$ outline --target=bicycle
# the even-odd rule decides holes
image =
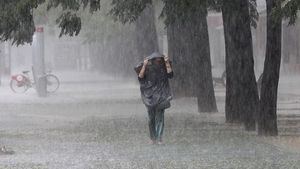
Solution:
[[[10,86],[11,90],[15,93],[24,93],[30,88],[35,88],[35,84],[33,79],[32,81],[29,76],[29,72],[31,71],[22,71],[22,74],[18,74],[14,75],[11,77]],[[57,91],[60,85],[60,83],[58,77],[52,74],[50,73],[52,72],[47,72],[44,76],[46,77],[47,89],[47,93],[53,93]]]

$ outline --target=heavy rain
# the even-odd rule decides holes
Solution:
[[[174,169],[300,169],[300,4],[298,0],[125,0],[0,0],[0,169]]]

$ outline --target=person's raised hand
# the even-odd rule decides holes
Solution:
[[[145,58],[143,63],[146,67],[147,63],[148,65],[149,59]]]
[[[164,58],[165,62],[169,62],[169,57],[168,56],[164,56]]]

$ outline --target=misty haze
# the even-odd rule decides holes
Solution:
[[[300,169],[300,5],[299,0],[175,0],[69,0],[0,0],[0,169],[171,169]]]

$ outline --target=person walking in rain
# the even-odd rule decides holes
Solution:
[[[138,75],[138,79],[140,83],[140,88],[142,100],[146,107],[148,112],[149,122],[148,120],[149,125],[150,137],[152,144],[162,144],[162,136],[164,128],[164,114],[165,110],[171,106],[170,101],[172,98],[171,92],[169,84],[169,79],[173,77],[173,73],[169,58],[159,53],[155,52],[149,56],[144,59],[144,62],[137,66],[135,69]]]

